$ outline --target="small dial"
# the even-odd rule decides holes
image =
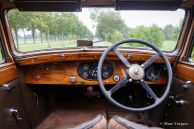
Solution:
[[[106,78],[110,75],[109,74],[108,72],[103,72],[103,75],[101,75],[105,78]]]
[[[149,67],[146,71],[146,78],[150,81],[156,81],[160,80],[161,73],[160,69],[156,68],[158,67],[153,66]]]

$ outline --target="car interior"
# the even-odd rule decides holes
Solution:
[[[0,5],[0,112],[0,129],[194,129],[194,124],[194,45],[194,0],[1,0]]]

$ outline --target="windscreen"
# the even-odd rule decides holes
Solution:
[[[78,41],[90,41],[92,42],[92,47],[104,47],[109,46],[114,43],[120,40],[130,38],[142,39],[150,42],[154,44],[161,49],[167,51],[171,51],[175,49],[182,27],[185,14],[185,10],[167,11],[147,11],[143,10],[139,11],[117,11],[111,8],[83,8],[81,12],[24,12],[13,9],[8,12],[8,18],[11,28],[12,34],[14,41],[16,49],[21,52],[50,49],[61,48],[61,49],[66,48],[78,47]],[[144,46],[139,44],[131,43],[127,43],[119,47],[139,48]],[[88,46],[88,42],[85,45],[84,42],[81,47]]]

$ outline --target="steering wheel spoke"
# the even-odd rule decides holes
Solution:
[[[118,90],[123,87],[127,86],[127,84],[129,81],[127,77],[126,77],[122,80],[108,91],[109,95],[112,95],[113,94]]]
[[[144,80],[141,80],[140,83],[141,85],[153,99],[156,101],[159,99],[152,89],[146,84]]]
[[[113,50],[115,53],[123,63],[127,68],[128,66],[129,68],[130,64],[127,60],[121,53],[117,48],[114,48]]]
[[[151,57],[151,58],[141,65],[144,69],[148,68],[150,65],[156,61],[159,56],[160,58],[160,54],[158,52],[157,54]]]

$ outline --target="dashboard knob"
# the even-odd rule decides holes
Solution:
[[[70,82],[73,83],[77,82],[76,81],[76,77],[75,76],[71,76],[70,78]]]
[[[114,75],[113,79],[115,80],[113,81],[119,81],[120,79],[119,75],[115,74],[117,75]]]

